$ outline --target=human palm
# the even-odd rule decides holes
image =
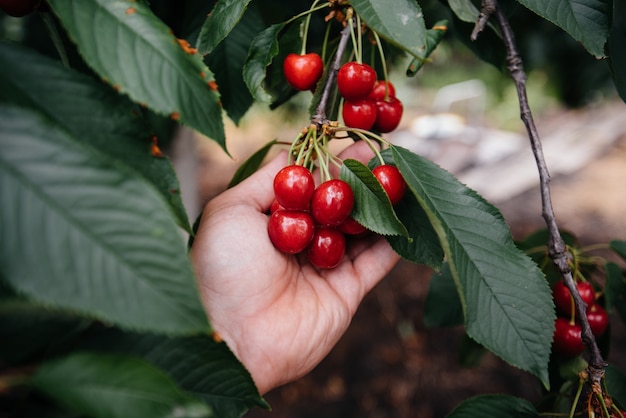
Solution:
[[[363,297],[398,262],[398,257],[384,240],[376,236],[349,241],[346,254],[337,268],[326,270],[318,270],[306,261],[306,257],[283,254],[274,248],[267,234],[267,211],[273,199],[273,176],[285,165],[286,155],[281,154],[242,183],[216,197],[206,206],[191,254],[197,274],[201,297],[213,326],[250,372],[260,392],[264,393],[279,385],[293,380],[307,373],[324,358],[344,332]],[[372,154],[363,144],[357,143],[348,148],[340,157],[365,160]]]

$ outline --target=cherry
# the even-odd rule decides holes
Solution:
[[[587,311],[587,317],[592,333],[597,337],[602,336],[608,327],[609,319],[607,311],[600,305],[594,302]]]
[[[287,254],[295,254],[301,252],[307,248],[313,237],[315,230],[314,222],[309,212],[284,210],[278,210],[270,216],[268,224],[268,235],[275,248]]]
[[[386,100],[382,99],[375,102],[376,106],[376,119],[373,125],[373,129],[381,133],[391,132],[397,128],[401,120],[403,112],[403,106],[401,101],[394,97],[390,97]]]
[[[286,209],[291,210],[308,210],[315,187],[315,182],[311,173],[306,167],[299,165],[290,165],[281,169],[274,178],[273,186],[275,197],[278,203]]]
[[[345,254],[346,242],[344,234],[336,229],[326,227],[322,227],[317,229],[307,250],[307,255],[308,259],[316,268],[327,269],[335,268],[340,262]]]
[[[566,319],[560,317],[555,320],[555,328],[552,347],[554,352],[561,355],[569,357],[574,357],[579,355],[584,351],[585,347],[582,341],[581,327],[577,324],[573,323]]]
[[[393,206],[396,204],[403,198],[406,188],[406,183],[397,167],[392,165],[383,164],[376,167],[372,170],[372,174],[376,177],[388,196]]]
[[[369,100],[359,100],[357,101],[345,101],[342,108],[342,115],[346,126],[353,128],[358,128],[368,130],[372,128],[377,118],[376,107],[375,103]]]
[[[354,202],[354,194],[348,183],[340,179],[331,179],[320,184],[315,190],[311,202],[311,212],[314,220],[320,225],[337,226],[341,224],[350,214],[353,208]]]
[[[366,98],[374,86],[377,79],[375,70],[370,66],[366,64],[354,62],[348,62],[341,66],[337,74],[337,86],[342,97],[347,100],[354,101]]]
[[[553,298],[556,306],[559,311],[566,315],[571,315],[573,303],[573,299],[563,280],[560,280],[553,286],[552,291]],[[588,282],[577,282],[576,285],[579,293],[582,299],[587,305],[587,309],[595,302],[595,293],[592,285]]]
[[[351,216],[349,216],[339,225],[338,229],[345,234],[350,235],[360,235],[364,234],[367,230],[364,226],[359,223]]]
[[[280,205],[276,199],[274,199],[271,204],[270,209],[270,214],[272,214],[278,210],[284,210],[285,208]]]
[[[368,99],[375,101],[379,100],[383,100],[387,97],[395,97],[395,88],[393,84],[384,80],[378,80],[368,95]],[[388,89],[388,94],[386,93]]]
[[[14,17],[22,17],[26,15],[35,11],[40,0],[0,0],[0,9],[4,11],[7,14]]]
[[[314,88],[322,76],[324,65],[320,55],[312,52],[307,54],[302,55],[291,53],[287,55],[283,63],[283,70],[285,77],[290,85],[296,89],[301,91],[310,90]]]

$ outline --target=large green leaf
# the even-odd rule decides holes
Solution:
[[[44,364],[37,371],[31,381],[31,385],[68,409],[96,418],[170,418],[174,417],[189,418],[201,418],[214,416],[208,406],[184,392],[164,373],[147,362],[138,358],[116,355],[108,355],[88,353],[77,353]]]
[[[447,262],[439,274],[433,274],[430,280],[429,288],[424,305],[424,315],[423,319],[424,323],[427,327],[442,327],[462,325],[464,321],[463,307],[456,288],[454,278]]]
[[[464,306],[466,330],[468,335],[511,364],[536,375],[548,386],[548,366],[554,323],[554,308],[549,287],[539,268],[525,255],[515,247],[508,229],[499,211],[449,173],[430,161],[394,145],[392,151],[395,162],[407,182],[409,188],[424,209],[440,239]]]
[[[214,48],[228,36],[231,31],[240,21],[250,1],[251,0],[223,0],[218,2],[206,19],[204,24],[201,29],[197,44],[197,48],[201,54],[207,54],[213,51]]]
[[[0,234],[3,238],[0,249],[0,273],[12,286],[33,299],[47,305],[78,311],[86,315],[125,327],[177,334],[207,332],[209,326],[196,289],[194,277],[183,240],[161,196],[139,176],[69,133],[60,129],[51,122],[29,111],[6,105],[0,105],[0,202]]]
[[[83,74],[67,69],[57,62],[41,55],[7,42],[0,42],[0,61],[11,63],[0,70],[0,97],[22,106],[35,108],[93,147],[135,170],[158,189],[171,208],[180,226],[190,232],[189,220],[180,195],[180,184],[169,158],[158,158],[152,155],[150,151],[152,133],[145,119],[141,117],[141,111],[126,98],[117,94],[109,87]]]
[[[609,62],[615,84],[618,92],[623,101],[626,102],[626,48],[623,47],[626,45],[626,0],[613,0],[613,18],[612,27],[608,42],[609,58]]]
[[[450,413],[446,418],[483,418],[487,417],[510,418],[536,418],[539,414],[533,404],[523,399],[507,395],[481,395],[469,399],[463,402]]]
[[[227,187],[229,188],[233,187],[241,182],[258,170],[271,148],[277,143],[276,139],[270,141],[251,155],[243,164],[239,166],[230,181]]]
[[[155,16],[144,2],[130,2],[119,0],[50,0],[50,4],[87,63],[104,79],[137,102],[145,105],[159,113],[169,115],[214,140],[225,149],[225,137],[219,95],[212,87],[213,75],[204,64],[200,55],[182,46],[164,23]]]
[[[609,34],[610,24],[609,18],[611,14],[610,1],[604,0],[517,0],[517,1],[544,18],[565,30],[568,34],[581,43],[592,54],[597,57],[602,57],[606,54],[604,49]]]
[[[425,57],[426,37],[426,29],[423,14],[418,3],[412,0],[351,0],[351,4],[364,22],[386,40],[405,50],[415,57]]]

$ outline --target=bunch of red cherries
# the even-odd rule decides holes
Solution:
[[[353,219],[351,215],[355,201],[353,191],[348,183],[340,179],[329,179],[316,186],[311,170],[301,165],[292,164],[285,167],[276,174],[273,184],[275,199],[270,210],[271,215],[268,224],[268,235],[275,248],[287,254],[305,253],[310,263],[319,269],[330,269],[338,266],[344,256],[346,248],[346,235],[358,236],[366,234],[368,230]],[[397,203],[404,195],[406,184],[396,166],[382,164],[371,170],[387,194],[392,204]]]

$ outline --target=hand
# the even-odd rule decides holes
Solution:
[[[286,163],[286,154],[282,153],[249,178],[210,201],[205,208],[191,253],[191,258],[197,273],[201,298],[215,331],[220,335],[251,374],[261,394],[304,375],[317,365],[328,353],[345,331],[364,296],[391,270],[400,258],[380,236],[350,240],[345,256],[337,268],[329,270],[318,270],[306,261],[306,257],[286,255],[275,249],[267,235],[268,210],[273,199],[273,177]],[[374,155],[364,142],[357,142],[340,154],[340,158],[354,158],[365,162]]]

